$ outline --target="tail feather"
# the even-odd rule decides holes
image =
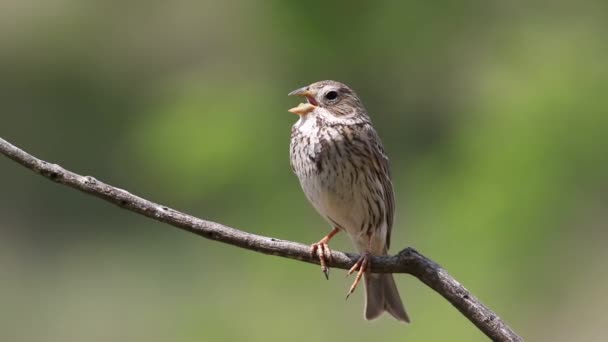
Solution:
[[[366,289],[365,319],[371,320],[376,318],[386,311],[398,320],[409,323],[410,321],[402,302],[392,274],[364,274]]]

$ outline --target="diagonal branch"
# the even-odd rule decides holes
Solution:
[[[37,158],[0,138],[0,153],[29,169],[53,181],[76,189],[91,195],[98,197],[125,209],[171,225],[209,239],[262,253],[298,260],[309,263],[318,264],[318,259],[310,256],[309,246],[299,243],[261,236],[249,233],[217,223],[197,218],[137,196],[126,191],[101,182],[90,176],[82,176],[67,170],[56,164],[52,164]],[[445,298],[486,335],[494,341],[523,341],[500,317],[482,303],[441,267],[409,246],[394,256],[372,257],[372,271],[378,273],[407,273],[414,276]],[[332,260],[328,265],[335,268],[348,269],[357,261],[358,255],[332,251]]]

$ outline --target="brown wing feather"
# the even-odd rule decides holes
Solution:
[[[389,160],[385,152],[380,138],[371,125],[367,125],[371,144],[373,156],[375,158],[380,169],[378,172],[383,189],[386,210],[385,217],[387,224],[387,228],[386,245],[387,249],[390,248],[390,241],[393,223],[394,223],[395,209],[395,203],[393,186],[391,178]]]

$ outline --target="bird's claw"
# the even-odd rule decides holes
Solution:
[[[349,290],[346,296],[346,300],[354,292],[358,285],[362,277],[367,270],[370,262],[370,252],[365,252],[357,261],[351,268],[347,273],[347,277],[356,271],[358,271],[354,281]]]
[[[329,268],[327,264],[332,262],[332,255],[328,245],[326,241],[322,240],[317,243],[313,243],[311,246],[311,252],[310,250],[311,258],[317,255],[319,259],[322,271],[327,279],[329,278]]]

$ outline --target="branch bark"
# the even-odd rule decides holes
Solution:
[[[92,177],[79,175],[54,164],[39,159],[0,138],[0,153],[29,169],[48,179],[103,199],[120,207],[206,238],[258,252],[297,260],[318,265],[318,259],[310,255],[308,245],[249,233],[214,222],[201,219],[153,202],[99,181]],[[376,273],[407,273],[414,276],[446,299],[487,336],[494,341],[518,342],[523,340],[495,313],[483,304],[440,266],[409,246],[394,256],[372,257],[372,271]],[[328,266],[348,270],[358,259],[357,255],[332,250],[332,260]]]

